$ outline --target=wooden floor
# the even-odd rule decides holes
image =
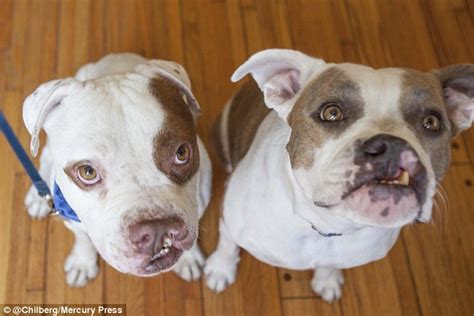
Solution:
[[[110,52],[131,51],[153,58],[171,59],[183,64],[189,72],[195,93],[204,112],[199,123],[199,133],[207,143],[211,125],[227,98],[238,88],[228,80],[234,69],[251,54],[264,48],[277,47],[293,48],[335,62],[349,61],[378,67],[401,66],[426,70],[450,64],[474,61],[474,0],[334,0],[330,1],[270,0],[185,0],[181,1],[83,0],[74,1],[36,0],[0,0],[0,105],[27,148],[29,138],[21,119],[22,100],[41,83],[54,78],[70,76],[83,64],[97,59]],[[71,289],[66,286],[62,266],[72,244],[72,237],[59,220],[33,221],[28,217],[22,201],[30,182],[1,136],[0,139],[0,303],[127,303],[128,315],[432,315],[474,315],[474,128],[456,139],[452,146],[453,156],[452,165],[443,184],[450,201],[449,209],[438,210],[435,223],[407,227],[388,257],[378,262],[345,271],[346,280],[342,300],[329,305],[313,294],[309,285],[311,273],[278,269],[260,263],[244,252],[236,283],[221,295],[209,291],[202,282],[185,283],[171,273],[150,279],[140,279],[119,274],[101,262],[101,271],[97,279],[83,289]],[[224,179],[223,170],[215,167],[214,198],[203,220],[200,242],[207,255],[216,246],[218,213]]]

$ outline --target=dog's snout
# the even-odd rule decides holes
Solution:
[[[389,134],[378,134],[362,142],[358,148],[354,161],[358,165],[364,166],[371,165],[370,169],[363,171],[365,172],[369,171],[373,175],[380,177],[393,176],[397,176],[400,169],[407,170],[413,175],[418,167],[420,167],[420,161],[416,152],[406,140]]]
[[[387,149],[387,145],[384,139],[379,137],[375,137],[371,138],[363,144],[363,149],[367,154],[372,155],[379,155],[385,153]]]
[[[410,148],[409,144],[404,140],[400,138],[391,135],[385,134],[379,134],[374,136],[363,142],[362,147],[363,152],[367,155],[372,157],[389,156],[395,153],[399,153],[402,151]]]
[[[149,220],[137,223],[129,227],[129,237],[137,252],[147,255],[153,256],[154,254],[159,253],[166,241],[166,239],[169,239],[174,247],[180,249],[180,242],[184,240],[187,236],[188,232],[187,228],[183,220],[177,217],[172,217],[172,218]]]

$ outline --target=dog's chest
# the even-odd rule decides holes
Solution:
[[[253,201],[252,205],[243,201],[239,204],[225,204],[224,211],[224,220],[234,240],[243,248],[260,260],[272,265],[292,269],[310,269],[318,267],[350,268],[383,258],[392,247],[400,233],[398,229],[393,230],[366,228],[340,236],[326,237],[322,236],[316,231],[312,229],[310,224],[292,211],[290,203],[286,204],[280,199],[273,204],[270,199],[260,199],[256,196],[248,195],[245,200]]]

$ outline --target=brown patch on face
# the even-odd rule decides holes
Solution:
[[[179,87],[168,78],[158,77],[151,80],[150,85],[150,91],[159,101],[166,113],[165,122],[163,127],[154,138],[153,142],[154,146],[153,157],[155,164],[159,170],[166,174],[169,179],[176,183],[181,185],[186,183],[198,170],[200,161],[195,127],[192,114],[188,106],[184,101]],[[177,149],[184,144],[189,144],[190,156],[188,161],[183,164],[177,164],[175,160]]]
[[[363,116],[364,108],[364,102],[360,93],[360,87],[351,79],[347,75],[343,70],[337,67],[332,67],[321,74],[304,88],[292,111],[288,117],[288,123],[292,129],[290,140],[287,147],[293,169],[302,168],[310,168],[314,162],[313,152],[329,139],[335,138],[342,134],[346,129]],[[331,122],[321,120],[320,116],[323,106],[329,103],[335,103],[340,107],[343,113],[343,120]]]
[[[449,165],[450,157],[450,152],[449,147],[451,136],[451,124],[447,115],[442,92],[442,88],[436,76],[430,73],[424,73],[407,69],[403,75],[402,82],[401,96],[399,102],[401,112],[410,129],[414,132],[418,139],[430,158],[437,181],[441,180]],[[427,116],[432,114],[436,115],[441,121],[441,129],[438,133],[427,129],[423,125],[423,119]]]
[[[247,81],[235,96],[232,101],[228,119],[228,131],[230,156],[233,169],[247,153],[261,123],[270,111],[266,106],[264,102],[263,95],[261,91],[254,80]]]

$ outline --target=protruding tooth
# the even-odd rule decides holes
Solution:
[[[161,247],[166,248],[167,248],[171,247],[172,243],[172,239],[169,237],[165,237],[163,241],[163,246]]]
[[[408,172],[404,170],[401,174],[398,179],[399,183],[402,185],[409,186],[410,176]]]

